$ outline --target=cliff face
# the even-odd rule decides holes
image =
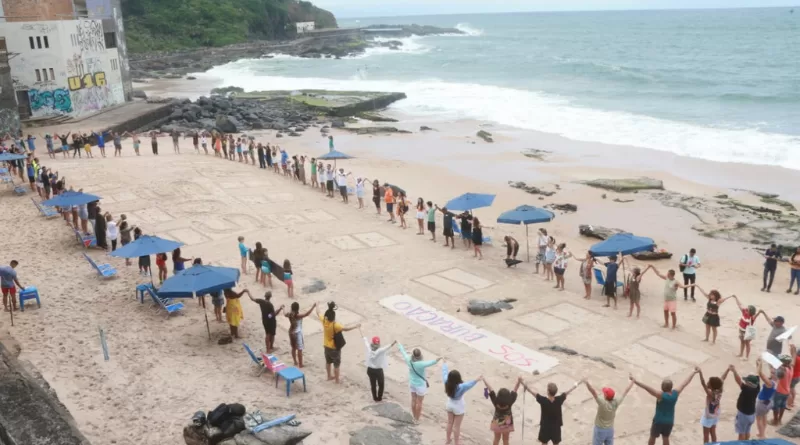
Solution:
[[[295,22],[314,21],[317,28],[332,28],[338,26],[333,14],[306,1],[288,0],[123,0],[122,4],[129,52],[140,52],[202,47],[214,47],[246,42],[252,40],[286,39],[295,35]]]

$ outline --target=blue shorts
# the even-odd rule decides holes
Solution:
[[[782,394],[776,392],[773,397],[773,410],[776,411],[780,409],[786,409],[788,399],[789,395],[787,394]]]
[[[262,273],[267,274],[271,273],[271,270],[268,262],[266,261],[265,260],[262,264],[261,269]]]
[[[735,420],[735,430],[737,434],[750,434],[752,425],[755,421],[755,414],[749,415],[744,414],[738,410]]]

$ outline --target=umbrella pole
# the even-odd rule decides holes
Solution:
[[[527,261],[530,262],[529,243],[528,225],[527,224],[525,225],[526,229],[526,245],[527,257]]]
[[[205,295],[201,296],[202,301],[202,305],[204,309],[204,314],[206,326],[209,340],[211,340],[210,328],[207,314],[207,310],[205,302]],[[194,297],[196,298],[196,293],[193,292]]]

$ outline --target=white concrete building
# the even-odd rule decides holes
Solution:
[[[302,34],[309,31],[313,31],[315,28],[315,22],[297,22],[296,25],[298,34]]]
[[[104,33],[101,20],[80,19],[27,22],[0,22],[0,38],[5,38],[14,88],[23,118],[27,108],[32,117],[66,115],[77,117],[93,113],[104,108],[125,102],[116,38],[114,33]]]

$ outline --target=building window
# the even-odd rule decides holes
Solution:
[[[110,63],[111,65],[112,70],[117,70],[119,66],[118,63],[118,59],[111,59]]]
[[[37,82],[41,82],[42,80],[41,73],[39,69],[37,69],[35,70],[37,81]]]
[[[54,70],[53,68],[49,68],[50,76],[51,80],[55,80]]]
[[[115,48],[117,47],[116,35],[115,32],[106,32],[105,34],[104,32],[105,41],[105,45],[106,49]]]
[[[77,46],[76,45],[76,35],[74,34],[70,34],[71,42],[73,47]]]
[[[44,36],[43,38],[44,42],[44,46],[45,48],[49,48],[49,41],[47,36]]]
[[[42,71],[44,79],[45,82],[49,80],[47,69],[42,69]]]
[[[37,46],[40,50],[42,47],[41,37],[39,36],[36,37]]]
[[[29,39],[31,49],[35,49],[35,46],[34,37],[30,36]]]

